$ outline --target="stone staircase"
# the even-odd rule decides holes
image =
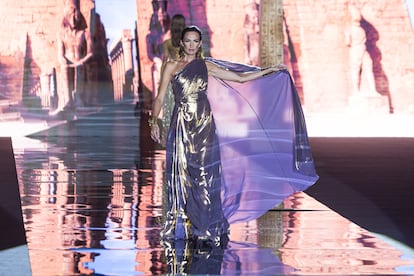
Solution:
[[[15,107],[16,107],[18,103],[10,100],[0,99],[0,122],[3,121],[17,121],[22,119],[21,114],[20,112],[16,111]]]

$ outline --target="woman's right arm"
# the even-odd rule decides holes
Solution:
[[[168,40],[166,40],[165,42],[164,40],[163,47],[163,57],[162,62],[161,71],[162,73],[167,63],[170,59],[170,56],[168,44]]]
[[[161,76],[160,84],[157,95],[154,101],[151,116],[149,120],[149,124],[151,129],[151,138],[155,141],[159,143],[160,141],[160,133],[159,128],[157,123],[157,119],[161,110],[166,92],[170,81],[171,80],[173,71],[175,67],[174,62],[167,62]]]

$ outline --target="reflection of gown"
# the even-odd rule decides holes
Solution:
[[[244,242],[229,242],[228,248],[195,248],[187,241],[176,241],[172,247],[168,242],[164,252],[166,258],[166,262],[168,266],[168,271],[167,275],[256,275],[287,275],[295,270],[293,268],[282,263],[272,248],[261,248],[257,245]]]
[[[167,219],[162,235],[167,238],[185,238],[192,235],[215,239],[228,231],[227,221],[234,223],[256,219],[294,193],[305,190],[317,180],[307,135],[303,114],[295,88],[288,73],[283,71],[245,83],[224,82],[207,75],[207,70],[204,60],[198,59],[193,61],[174,77],[172,83],[176,104],[173,111],[167,144],[167,168],[169,207]],[[207,60],[227,69],[240,72],[257,70],[258,68],[211,59]],[[208,79],[208,99],[206,97]]]

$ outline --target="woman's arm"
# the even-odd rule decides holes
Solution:
[[[170,81],[172,76],[173,71],[175,68],[174,62],[167,62],[161,76],[160,84],[157,95],[154,101],[151,116],[148,123],[151,129],[151,138],[155,141],[159,143],[160,141],[160,133],[159,128],[157,123],[157,119],[161,110],[166,92]]]
[[[167,63],[171,58],[171,55],[169,51],[169,46],[167,45],[171,44],[168,42],[171,40],[165,40],[162,45],[163,47],[163,56],[161,70],[162,73]]]
[[[282,64],[271,66],[257,71],[245,72],[240,73],[227,70],[211,62],[206,61],[209,76],[210,75],[216,77],[220,79],[225,80],[239,82],[244,82],[256,79],[273,72],[275,72],[286,69],[286,66]]]

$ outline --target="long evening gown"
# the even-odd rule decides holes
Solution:
[[[171,84],[174,95],[175,104],[172,115],[167,140],[167,164],[166,173],[168,189],[168,211],[164,228],[161,234],[162,238],[168,240],[183,239],[204,240],[219,245],[228,232],[229,225],[225,217],[221,203],[221,174],[220,151],[216,129],[209,102],[206,95],[208,77],[206,65],[204,59],[195,59],[174,76]]]
[[[215,245],[220,245],[229,230],[229,223],[236,223],[256,219],[294,193],[304,190],[317,181],[318,177],[315,171],[313,160],[309,145],[304,117],[294,85],[287,71],[282,71],[245,83],[227,82],[208,76],[206,62],[213,62],[227,70],[245,72],[259,69],[259,68],[207,58],[193,60],[174,76],[172,83],[175,102],[168,134],[166,151],[167,159],[166,176],[168,180],[168,211],[165,224],[161,232],[161,238],[165,240],[198,239],[211,241]]]

